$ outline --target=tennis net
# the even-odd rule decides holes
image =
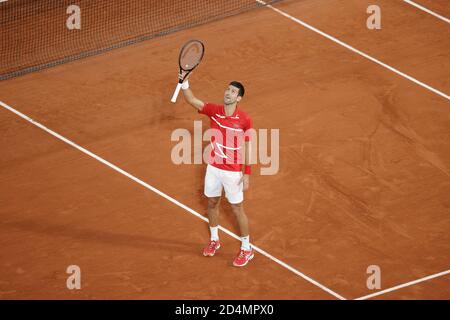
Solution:
[[[216,20],[262,6],[261,2],[253,0],[5,0],[0,0],[0,80],[6,79],[100,53]],[[268,4],[281,0],[264,0]]]

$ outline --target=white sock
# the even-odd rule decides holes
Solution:
[[[215,241],[219,240],[218,233],[218,226],[214,227],[210,227],[211,237],[210,239],[213,241]]]
[[[251,247],[250,246],[249,238],[251,237],[247,236],[245,237],[241,237],[241,241],[242,241],[241,245],[241,249],[246,250],[246,251],[250,250]]]

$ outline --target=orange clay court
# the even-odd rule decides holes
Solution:
[[[401,0],[301,0],[289,0],[115,50],[0,82],[0,299],[450,299],[450,43],[450,23]],[[280,166],[277,175],[260,176],[261,163],[254,166],[249,189],[245,194],[245,208],[250,220],[251,241],[259,250],[246,268],[234,268],[231,264],[240,242],[221,231],[222,250],[213,258],[206,258],[200,253],[209,236],[208,224],[194,213],[206,217],[206,199],[203,195],[203,181],[206,165],[173,165],[171,133],[179,127],[193,131],[193,120],[203,120],[204,130],[209,120],[193,111],[180,96],[176,105],[169,102],[177,79],[179,49],[188,39],[201,39],[206,46],[205,58],[189,80],[196,95],[204,101],[222,103],[224,87],[231,79],[243,82],[247,92],[240,106],[253,117],[254,128],[280,129]],[[221,201],[221,226],[238,236],[238,228],[227,201]],[[382,29],[370,31],[366,26],[368,5],[378,5],[382,11]],[[443,17],[450,17],[447,0],[416,0],[418,4]],[[81,267],[81,290],[68,290],[66,269],[72,264]],[[381,288],[368,289],[368,266],[379,266],[381,273]]]

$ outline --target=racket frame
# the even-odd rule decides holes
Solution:
[[[184,44],[180,51],[179,56],[178,63],[179,61],[179,74],[181,75],[183,71],[187,73],[181,78],[180,76],[178,83],[171,99],[171,102],[174,103],[176,102],[178,96],[181,89],[183,83],[186,78],[200,63],[202,60],[205,52],[205,48],[203,43],[199,40],[190,40]],[[182,54],[183,53],[185,48],[193,42],[200,43],[201,47],[201,55],[198,62],[191,68],[190,69],[186,69],[182,66],[181,62]]]

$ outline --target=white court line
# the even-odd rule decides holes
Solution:
[[[203,216],[199,213],[190,208],[164,193],[127,172],[113,164],[71,141],[63,136],[49,129],[43,125],[4,103],[0,100],[0,105],[25,120],[45,131],[51,135],[82,152],[132,180],[144,187],[152,191],[176,205],[187,211],[198,218],[208,223],[208,219]],[[346,300],[345,298],[296,269],[271,255],[258,247],[253,245],[254,249],[261,254],[307,281],[337,298],[341,300]],[[227,229],[220,226],[219,228],[225,233],[238,240],[241,238]]]
[[[436,17],[448,23],[450,23],[450,20],[445,17],[442,16],[420,5],[410,0],[405,0],[403,1],[411,5]]]
[[[267,5],[264,1],[260,0],[254,0],[257,2],[264,5],[269,8],[273,10],[283,16],[301,25],[342,46],[348,49],[353,52],[358,54],[387,69],[405,78],[434,93],[443,97],[448,100],[450,100],[450,96],[410,76],[382,62],[359,50],[349,45],[326,33],[290,15],[285,12],[270,5]]]
[[[443,97],[448,100],[450,100],[450,96],[418,80],[392,67],[349,45],[326,33],[310,25],[305,22],[294,17],[279,9],[267,4],[262,0],[254,0],[257,2],[264,5],[269,8],[281,15],[297,23],[342,46],[387,69],[405,78],[434,93]],[[428,280],[436,277],[441,276],[450,272],[450,270],[445,271],[445,272],[430,276],[410,282],[388,289],[366,296],[359,298],[359,300],[366,299],[399,289],[404,287]]]
[[[377,296],[390,292],[398,290],[402,288],[403,288],[414,285],[418,283],[422,282],[439,277],[449,274],[450,274],[450,270],[447,270],[442,272],[428,276],[409,282],[393,287],[384,290],[368,295],[355,299],[356,300],[364,300]]]

